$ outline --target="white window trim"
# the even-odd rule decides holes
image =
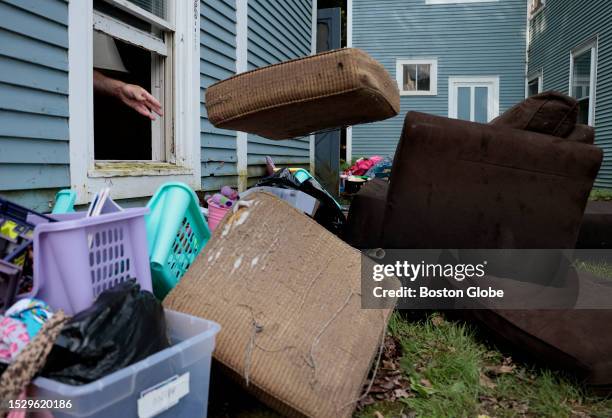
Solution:
[[[542,4],[536,11],[532,12],[531,9],[531,1],[533,1],[534,0],[530,0],[529,2],[528,0],[528,19],[530,20],[534,18],[540,14],[541,13],[542,13],[546,5],[546,0],[542,0]]]
[[[491,99],[492,105],[489,109],[488,116],[489,121],[499,116],[499,94],[500,76],[461,76],[459,77],[449,77],[449,93],[448,112],[449,118],[452,118],[456,119],[458,114],[457,101],[457,96],[455,87],[458,87],[464,84],[471,86],[475,84],[490,85],[489,98]]]
[[[597,87],[597,74],[598,52],[598,37],[583,44],[570,52],[570,65],[569,88],[569,95],[573,97],[574,60],[576,56],[580,55],[589,50],[591,50],[591,66],[590,83],[589,110],[588,125],[595,126],[596,97]]]
[[[401,96],[437,96],[438,72],[438,62],[437,58],[424,58],[420,59],[396,59],[396,78]],[[413,91],[407,91],[403,90],[403,66],[406,65],[416,65],[414,64],[430,65],[430,91],[421,91],[417,90]]]
[[[425,4],[428,5],[452,4],[473,3],[497,2],[500,0],[426,0]]]
[[[542,93],[543,91],[543,70],[538,70],[538,71],[534,73],[526,78],[525,91],[525,98],[528,98],[529,92],[529,84],[533,81],[537,79],[538,81],[538,93]]]
[[[199,14],[200,0],[176,1],[174,47],[174,103],[175,125],[174,134],[176,163],[142,162],[132,162],[116,164],[108,163],[96,164],[93,157],[94,142],[93,115],[93,58],[92,45],[94,16],[92,0],[69,1],[69,130],[71,187],[77,192],[77,205],[89,202],[94,194],[103,187],[111,187],[111,194],[114,199],[134,198],[151,196],[159,186],[169,181],[180,181],[197,190],[201,189],[200,103],[200,89],[193,86],[199,86],[199,37],[200,31]],[[130,2],[120,1],[129,6]]]

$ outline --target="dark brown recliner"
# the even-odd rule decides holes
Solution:
[[[433,248],[437,249],[516,248],[575,248],[588,197],[602,160],[602,151],[593,145],[594,133],[592,128],[576,124],[576,101],[566,96],[555,93],[546,93],[527,100],[516,106],[488,125],[484,125],[412,112],[407,115],[388,184],[376,180],[364,186],[355,198],[349,213],[347,240],[358,248]],[[606,331],[612,321],[612,310],[495,310],[484,302],[485,309],[462,311],[460,317],[477,322],[490,331],[495,340],[507,342],[528,354],[530,358],[569,371],[590,385],[606,391],[612,390],[612,334]],[[581,272],[578,276],[580,294],[596,291],[599,296],[612,295],[612,286]],[[584,244],[595,229],[588,222],[602,222],[593,208],[580,233]],[[600,233],[593,241],[607,240]]]
[[[594,133],[592,128],[576,124],[577,109],[575,100],[557,93],[545,93],[526,100],[487,125],[413,112],[407,114],[396,153],[389,184],[377,179],[364,186],[356,196],[349,212],[346,239],[352,246],[364,248],[574,248],[590,191],[602,160],[602,151],[593,145]],[[545,129],[560,136],[544,134]]]

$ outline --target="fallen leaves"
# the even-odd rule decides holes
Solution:
[[[399,400],[415,396],[411,389],[411,382],[403,375],[400,365],[400,360],[402,355],[399,341],[393,337],[388,335],[385,339],[385,344],[381,359],[381,363],[376,375],[373,377],[374,381],[369,392],[358,404],[358,410],[378,402],[385,401],[393,402]],[[365,384],[366,389],[369,384],[370,379]],[[378,418],[375,411],[375,416]]]

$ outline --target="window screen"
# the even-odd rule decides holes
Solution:
[[[155,15],[163,19],[167,19],[167,6],[168,0],[127,0],[130,2]],[[181,0],[179,1],[185,1]]]

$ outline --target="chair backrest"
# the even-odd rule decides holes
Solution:
[[[411,111],[406,117],[403,132],[395,156],[384,218],[382,242],[384,248],[574,248],[585,206],[602,160],[602,151],[595,146],[532,132],[456,120]]]

